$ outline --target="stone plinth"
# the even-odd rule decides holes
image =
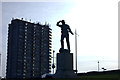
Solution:
[[[68,53],[70,52],[66,50],[64,51],[60,52],[62,53],[57,53],[57,68],[56,72],[54,76],[54,78],[76,78],[77,77],[73,70],[73,53]]]

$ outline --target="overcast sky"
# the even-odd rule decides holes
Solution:
[[[2,28],[2,45],[0,45],[1,49],[2,47],[2,51],[0,51],[1,54],[2,52],[2,76],[5,76],[5,72],[7,49],[7,44],[8,24],[11,23],[11,19],[14,18],[18,18],[19,19],[24,18],[24,20],[28,21],[35,22],[39,22],[43,24],[46,22],[49,23],[52,29],[52,50],[55,50],[55,54],[59,52],[60,44],[60,37],[61,33],[60,28],[56,26],[57,21],[64,19],[66,22],[71,28],[71,30],[74,32],[76,28],[79,35],[78,38],[78,72],[98,71],[97,70],[97,61],[100,61],[100,69],[102,72],[101,68],[103,67],[107,69],[107,70],[111,70],[118,69],[118,1],[120,0],[72,0],[68,1],[64,2],[51,2],[53,1],[47,2],[3,2],[2,5],[2,26],[0,29]],[[70,35],[70,39],[71,51],[75,56],[75,48],[74,35]]]

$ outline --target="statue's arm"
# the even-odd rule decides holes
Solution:
[[[58,24],[62,21],[59,21],[59,23],[58,21],[56,25],[59,27],[60,27],[62,26]]]
[[[71,30],[69,26],[69,31],[73,36],[74,34]]]

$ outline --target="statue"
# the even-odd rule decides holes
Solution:
[[[70,49],[69,36],[69,31],[73,36],[73,33],[70,28],[69,25],[65,24],[65,21],[63,20],[59,21],[58,21],[56,25],[61,28],[61,48],[60,49],[58,54],[57,52],[56,59],[56,72],[53,77],[54,78],[59,78],[57,79],[62,78],[77,78],[77,76],[74,71],[73,68],[73,53],[70,53]],[[64,38],[66,38],[67,46],[68,49],[64,49]]]
[[[70,48],[69,37],[69,32],[73,35],[74,35],[69,26],[70,25],[65,24],[65,21],[63,20],[59,21],[58,21],[56,25],[61,28],[61,44],[60,53],[63,49],[64,51],[64,38],[66,38],[67,46],[69,52],[70,52]],[[60,25],[60,23],[61,23],[61,24]]]

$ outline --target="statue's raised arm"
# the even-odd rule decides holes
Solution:
[[[59,27],[63,26],[59,24],[63,22],[62,21],[58,21],[56,25]]]

